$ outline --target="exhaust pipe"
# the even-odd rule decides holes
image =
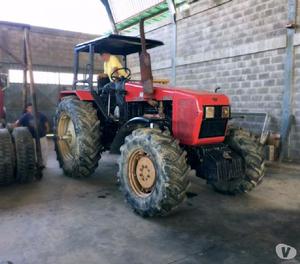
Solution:
[[[149,98],[150,98],[153,93],[154,89],[153,88],[153,80],[151,64],[151,60],[150,55],[147,51],[145,35],[144,28],[144,19],[140,19],[140,30],[141,46],[142,50],[140,54],[140,65],[141,79],[143,87],[144,93],[144,97]]]

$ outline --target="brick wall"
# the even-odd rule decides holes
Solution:
[[[189,9],[178,15],[177,25],[178,31],[177,48],[176,85],[213,91],[218,86],[222,87],[222,91],[230,97],[234,111],[268,112],[271,116],[269,129],[275,132],[280,132],[282,108],[282,101],[284,85],[284,65],[286,42],[287,6],[287,0],[197,0],[192,2]],[[159,39],[163,40],[166,45],[150,51],[152,58],[152,66],[155,78],[171,78],[171,26],[170,21],[164,21],[146,28],[146,34],[148,38]],[[300,74],[300,33],[297,33],[295,39],[296,52],[295,67],[295,87],[293,96],[294,100],[293,110],[296,117],[296,125],[291,134],[290,141],[290,154],[292,158],[299,159],[300,155]],[[137,56],[131,56],[129,64],[138,78]],[[261,123],[253,127],[257,132],[262,127]],[[137,35],[138,31],[131,34]],[[298,23],[300,19],[298,15]]]

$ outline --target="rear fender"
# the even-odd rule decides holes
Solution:
[[[70,90],[66,91],[62,91],[60,94],[60,99],[64,98],[63,97],[75,95],[76,96],[82,101],[94,101],[94,99],[91,93],[91,91],[87,90]]]

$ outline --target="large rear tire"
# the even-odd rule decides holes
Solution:
[[[8,185],[14,182],[15,178],[14,179],[15,161],[15,155],[14,148],[10,133],[7,129],[0,129],[0,185]]]
[[[249,132],[244,130],[240,129],[231,128],[226,139],[226,143],[236,152],[243,158],[245,166],[245,174],[243,178],[237,179],[230,181],[222,181],[215,183],[211,183],[216,191],[226,194],[235,194],[248,192],[255,188],[259,183],[261,183],[265,174],[265,161],[263,147],[257,138]]]
[[[189,186],[188,176],[190,169],[186,162],[186,152],[181,149],[177,140],[171,137],[169,131],[162,132],[157,129],[144,128],[135,130],[132,134],[126,137],[125,143],[121,148],[121,155],[119,161],[119,167],[118,178],[121,186],[121,190],[125,196],[127,201],[136,213],[146,217],[148,216],[165,215],[169,213],[185,200],[186,195],[186,191]]]
[[[74,96],[70,96],[63,99],[58,106],[56,113],[56,132],[57,138],[55,144],[55,148],[60,166],[64,171],[67,176],[75,178],[83,178],[88,177],[93,174],[98,165],[98,162],[101,156],[100,153],[101,149],[100,138],[100,122],[98,118],[96,110],[91,103],[78,100],[78,98]]]
[[[36,177],[37,173],[37,169],[36,156],[35,147],[32,135],[26,127],[18,127],[14,129],[12,134],[15,146],[16,154],[16,164],[17,162],[16,171],[16,181],[20,183],[25,183],[32,182]]]

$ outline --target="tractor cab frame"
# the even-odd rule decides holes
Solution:
[[[95,54],[100,54],[103,52],[107,52],[113,55],[122,56],[124,63],[124,67],[127,68],[127,56],[131,54],[140,53],[142,49],[141,39],[137,37],[125,36],[110,34],[110,35],[102,37],[86,42],[76,45],[74,52],[74,75],[73,88],[75,91],[78,87],[78,84],[82,84],[87,85],[91,91],[95,87],[95,83],[93,79],[93,76],[95,72],[94,68]],[[85,76],[88,76],[82,80],[78,80],[79,68],[80,53],[88,53],[88,62],[86,65],[86,72]],[[146,39],[146,48],[149,49],[164,45],[164,43],[160,41],[154,40]]]
[[[126,89],[125,84],[128,83],[127,88],[132,84],[140,83],[140,81],[133,81],[129,82],[130,78],[123,78],[109,83],[104,86],[99,80],[95,80],[95,64],[96,56],[104,52],[123,57],[124,68],[131,72],[127,67],[127,57],[128,55],[142,52],[142,45],[141,38],[129,36],[124,36],[111,34],[107,36],[98,38],[93,40],[76,45],[74,49],[74,75],[72,91],[63,91],[61,95],[64,96],[75,94],[80,100],[93,102],[98,112],[98,116],[102,124],[103,145],[104,149],[109,149],[113,152],[118,152],[121,143],[123,143],[124,137],[130,133],[140,123],[149,125],[149,120],[140,116],[136,116],[136,111],[144,113],[147,103],[140,103],[139,106],[129,107],[126,101]],[[79,79],[80,66],[80,54],[88,53],[88,60],[85,66],[85,73],[83,79]],[[144,44],[148,50],[165,44],[161,41],[146,39]],[[160,122],[163,120],[152,120],[155,122]],[[151,106],[146,109],[153,107]]]

